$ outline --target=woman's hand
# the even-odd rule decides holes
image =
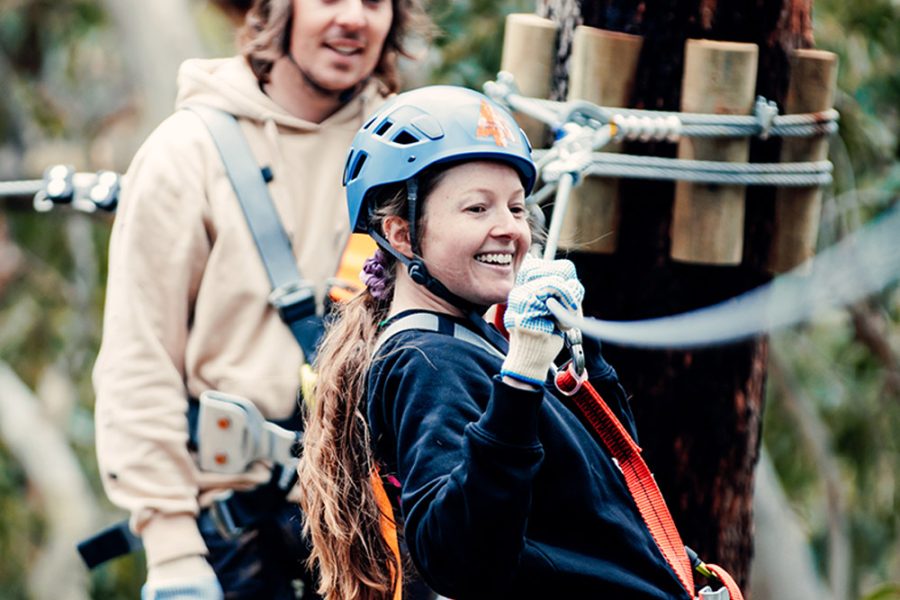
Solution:
[[[510,292],[503,322],[510,335],[510,348],[501,370],[501,375],[519,382],[535,386],[544,385],[551,363],[561,350],[564,335],[547,307],[547,299],[554,298],[569,310],[580,314],[584,289],[577,277],[574,265],[568,260],[547,260],[530,257],[525,258],[516,279],[516,285]]]

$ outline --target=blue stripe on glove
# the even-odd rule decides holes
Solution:
[[[573,262],[566,260],[545,260],[527,256],[523,262],[516,279],[516,285],[510,293],[506,312],[504,316],[504,326],[510,331],[516,328],[562,335],[547,306],[547,299],[555,298],[566,308],[574,312],[579,312],[584,295],[584,288],[578,279]]]
[[[526,257],[517,275],[516,284],[510,293],[503,322],[511,337],[509,350],[500,374],[536,386],[543,385],[553,360],[561,349],[563,342],[562,332],[547,307],[547,300],[553,297],[567,309],[579,313],[584,294],[584,288],[577,278],[574,266],[569,260],[548,260]]]

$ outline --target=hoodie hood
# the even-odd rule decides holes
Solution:
[[[316,130],[327,124],[331,126],[346,124],[355,128],[359,126],[360,105],[369,106],[372,100],[383,95],[382,84],[374,77],[357,96],[320,124],[314,123],[292,115],[274,101],[261,90],[259,83],[243,56],[219,59],[191,59],[184,62],[178,72],[178,93],[175,106],[179,109],[191,104],[202,104],[221,109],[238,117],[262,123],[273,122],[280,127],[298,130]]]

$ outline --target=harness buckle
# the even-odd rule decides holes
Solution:
[[[577,373],[574,366],[574,361],[570,361],[567,365],[566,368],[575,381],[575,385],[569,390],[563,389],[560,385],[558,376],[555,375],[553,379],[556,389],[565,396],[571,397],[578,393],[588,378],[586,372],[584,371],[580,374]]]
[[[213,501],[209,508],[209,513],[214,524],[220,535],[226,540],[231,541],[237,538],[244,533],[244,528],[237,525],[227,502],[231,499],[233,493],[230,492],[226,495]]]
[[[700,590],[699,590],[697,598],[699,600],[731,600],[728,590],[724,587],[714,591],[708,586],[706,586]]]
[[[292,323],[316,314],[315,290],[314,285],[303,279],[283,284],[273,289],[267,299],[269,304],[276,309],[284,322]]]
[[[250,401],[242,397],[211,390],[201,393],[197,428],[198,464],[201,470],[218,473],[231,474],[243,473],[256,461],[267,460],[283,465],[289,472],[296,467],[300,437],[298,433],[281,427],[266,420],[257,407]]]

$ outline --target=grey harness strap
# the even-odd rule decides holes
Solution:
[[[445,331],[440,325],[440,317],[434,314],[417,312],[399,318],[389,325],[380,335],[374,348],[373,355],[377,355],[379,351],[390,338],[402,332],[410,330],[437,332]],[[502,359],[506,357],[501,351],[479,335],[459,323],[453,323],[452,331],[446,332],[455,338],[476,346],[497,357]]]
[[[288,236],[284,229],[267,187],[267,182],[234,115],[215,108],[198,104],[185,107],[200,117],[208,129],[220,154],[225,169],[236,195],[272,286],[269,302],[276,309],[302,348],[306,362],[314,364],[318,344],[323,332],[323,320],[317,313],[313,284],[302,278],[296,263]]]

